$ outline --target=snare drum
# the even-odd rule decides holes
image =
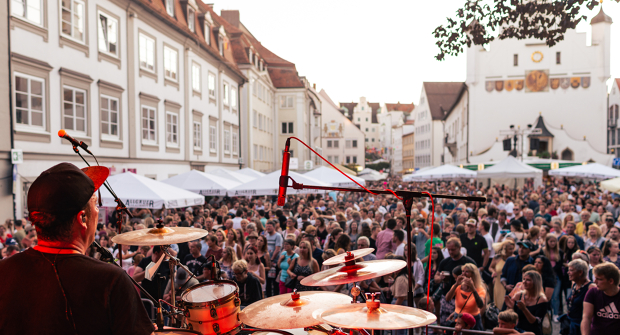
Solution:
[[[213,335],[217,335],[225,333],[234,334],[240,330],[242,325],[238,315],[240,311],[240,300],[238,296],[238,288],[235,282],[226,280],[220,280],[218,281],[208,281],[194,286],[184,291],[181,296],[184,313],[188,323],[189,329],[197,331],[203,334]]]

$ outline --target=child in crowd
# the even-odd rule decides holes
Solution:
[[[500,312],[498,316],[498,320],[499,326],[493,329],[493,333],[496,335],[520,334],[529,335],[535,335],[531,332],[524,332],[518,329],[515,329],[515,327],[518,322],[518,315],[512,310],[505,310],[507,311]]]

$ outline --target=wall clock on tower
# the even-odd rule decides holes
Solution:
[[[538,51],[536,51],[532,53],[531,58],[533,62],[538,63],[542,61],[543,60],[543,56],[542,52]]]

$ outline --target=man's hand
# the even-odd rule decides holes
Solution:
[[[514,285],[506,285],[505,287],[507,292],[511,292],[514,288]]]

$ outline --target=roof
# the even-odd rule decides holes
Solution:
[[[388,112],[393,111],[399,111],[403,112],[407,114],[411,113],[414,109],[415,107],[413,103],[409,104],[402,104],[399,102],[395,104],[391,103],[386,103],[386,108]]]
[[[377,113],[379,113],[381,108],[379,103],[371,103],[369,102],[368,104],[371,109],[371,123],[378,123],[378,120]],[[341,103],[343,102],[339,103],[341,108],[345,108],[346,107],[349,113],[349,117],[348,115],[349,120],[353,120],[353,114],[354,108],[359,104],[355,102],[347,103]],[[344,110],[341,109],[341,113],[345,114],[344,113]]]
[[[616,78],[615,81],[616,81],[616,85],[620,88],[620,78]]]
[[[444,112],[448,112],[457,101],[461,93],[461,91],[465,89],[466,85],[462,82],[424,82],[423,84],[427,100],[431,114],[433,120],[440,120],[444,118]]]
[[[602,22],[613,23],[613,22],[612,18],[604,13],[602,5],[601,6],[599,13],[591,20],[590,24],[594,24]]]
[[[554,137],[554,135],[549,131],[545,125],[542,115],[539,115],[536,125],[533,129],[541,129],[541,134],[531,134],[527,136],[529,137]]]
[[[350,103],[340,103],[340,111],[344,116],[344,110],[342,109],[346,108],[348,111],[348,119],[351,120],[352,120],[353,116],[353,112],[358,103],[352,102]]]
[[[371,115],[371,122],[377,124],[378,122],[377,113],[380,112],[381,106],[380,108],[380,103],[368,103],[372,110]]]

